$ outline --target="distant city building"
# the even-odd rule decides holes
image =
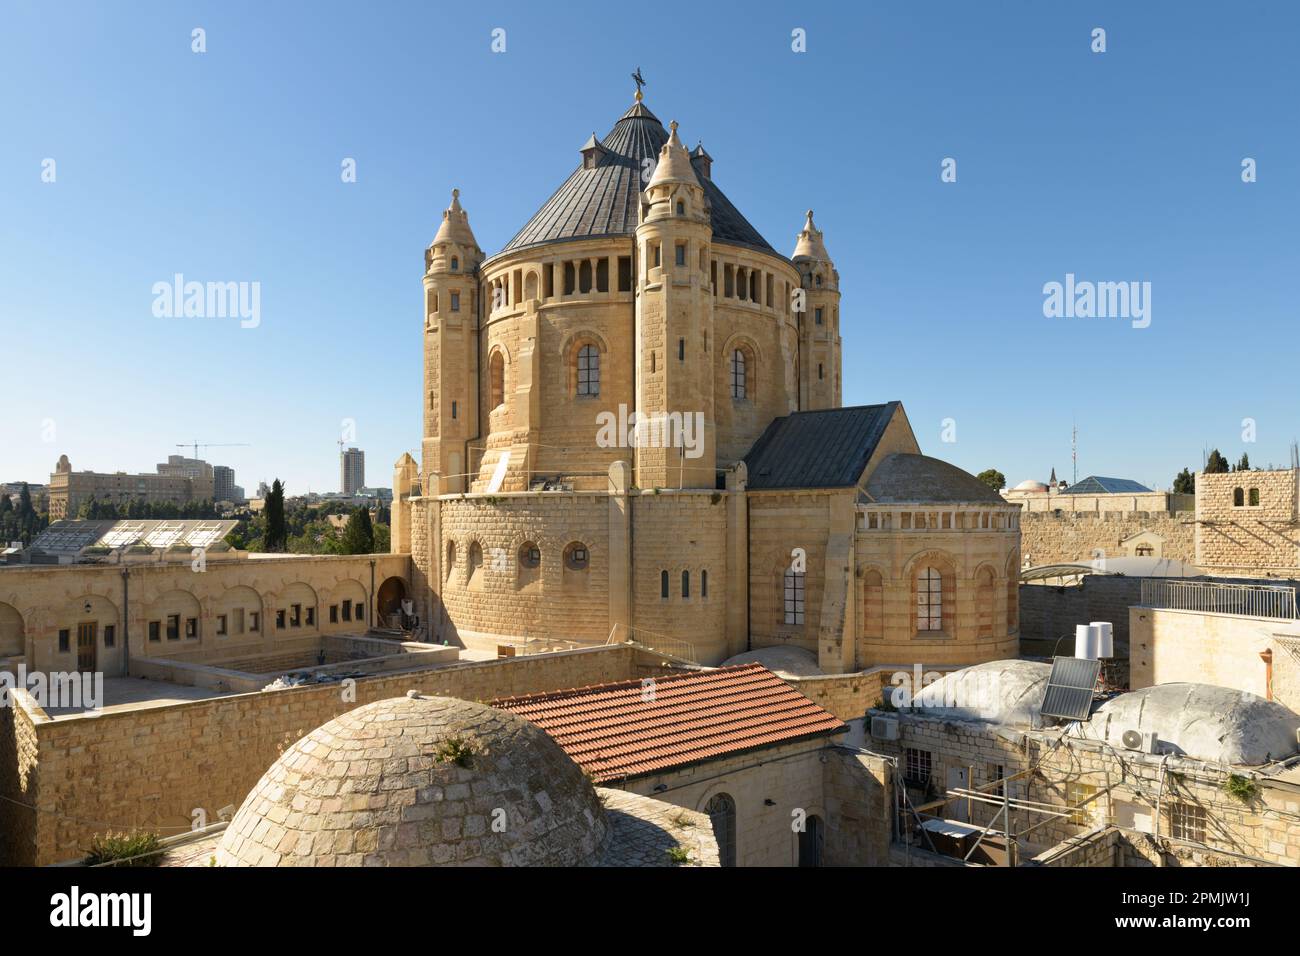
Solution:
[[[364,470],[364,452],[357,448],[352,447],[340,452],[340,490],[345,495],[351,495],[363,487],[365,482]]]
[[[234,470],[227,466],[217,465],[212,468],[214,480],[214,500],[233,502],[237,500],[234,481],[235,475]]]
[[[180,455],[170,455],[167,462],[158,464],[156,468],[158,474],[171,477],[186,477],[200,479],[212,478],[214,474],[214,467],[204,460],[184,457]]]
[[[100,473],[90,471],[74,472],[66,455],[61,455],[49,483],[49,507],[51,520],[75,517],[82,505],[93,497],[97,501],[119,505],[133,502],[148,503],[183,503],[212,500],[214,491],[211,465],[173,455],[166,464],[159,464],[157,473],[128,474],[124,472]],[[197,474],[184,474],[190,470]],[[204,466],[196,469],[195,464]]]
[[[20,497],[24,481],[0,483],[0,496],[9,495],[15,503]],[[48,492],[48,486],[26,482],[31,497],[34,501]]]
[[[264,500],[269,496],[271,488],[265,481],[260,481],[257,490],[257,499]]]

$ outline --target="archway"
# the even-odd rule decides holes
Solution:
[[[0,603],[0,659],[25,655],[25,630],[22,616],[14,607],[5,603]]]
[[[379,623],[383,626],[395,627],[401,624],[400,616],[402,612],[401,602],[406,598],[406,588],[404,580],[399,577],[390,577],[382,582],[377,593],[377,610],[379,617]],[[397,615],[396,623],[393,623],[393,615]]]

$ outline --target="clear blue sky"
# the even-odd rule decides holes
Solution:
[[[925,451],[975,471],[994,465],[1012,481],[1070,474],[1070,427],[1079,423],[1079,471],[1167,485],[1181,466],[1199,467],[1203,446],[1282,464],[1300,427],[1296,339],[1300,250],[1299,4],[1012,2],[842,4],[459,4],[446,12],[429,3],[3,3],[0,7],[0,407],[0,480],[44,481],[61,452],[79,469],[147,471],[185,440],[252,443],[206,456],[233,465],[247,490],[278,475],[293,493],[336,488],[339,421],[354,418],[370,484],[390,485],[392,462],[420,441],[421,256],[456,185],[482,247],[496,252],[575,166],[587,135],[603,136],[632,100],[631,70],[643,68],[648,106],[712,153],[716,181],[774,247],[789,255],[805,209],[812,206],[842,277],[845,404],[902,399]],[[1044,317],[1042,285],[1073,272],[1082,280],[1152,282],[1152,323]],[[154,317],[152,286],[178,272],[193,280],[261,282],[261,323]],[[1107,29],[1107,53],[1090,52],[1090,30]],[[1242,158],[1258,161],[1258,183],[1241,183]],[[957,159],[958,182],[939,182],[944,157]],[[343,158],[357,159],[358,183],[340,182]],[[1241,419],[1257,420],[1258,442],[1242,444]],[[206,29],[207,53],[191,53],[192,28]],[[940,442],[942,419],[956,419],[957,442]],[[807,53],[791,52],[793,28],[807,30]],[[490,52],[494,27],[506,29],[506,53]],[[57,182],[41,183],[43,159],[55,159]]]

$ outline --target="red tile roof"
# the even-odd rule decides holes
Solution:
[[[654,678],[652,683],[632,680],[527,696],[498,699],[492,705],[517,714],[542,727],[598,783],[645,775],[723,756],[846,730],[845,724],[758,663]]]

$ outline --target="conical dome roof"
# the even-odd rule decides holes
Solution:
[[[655,167],[669,134],[657,117],[640,101],[624,113],[601,142],[604,151],[589,169],[581,163],[537,213],[533,215],[501,252],[549,242],[634,234],[637,225],[640,194],[645,185],[640,174]],[[711,206],[712,225],[715,241],[744,246],[779,255],[767,242],[695,163],[691,163],[692,172],[700,183]]]
[[[468,222],[468,214],[459,203],[459,189],[453,189],[451,205],[443,212],[443,220],[435,236],[433,245],[445,242],[454,242],[469,248],[477,248],[477,243]]]
[[[798,235],[793,258],[805,257],[822,261],[830,261],[829,255],[824,244],[822,231],[815,226],[813,219],[813,210],[808,210],[806,214],[806,221],[803,229]]]

